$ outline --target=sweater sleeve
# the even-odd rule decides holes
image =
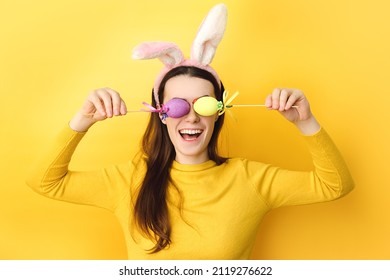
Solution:
[[[259,165],[256,163],[247,162],[248,175],[258,192],[271,209],[282,206],[301,205],[329,201],[337,199],[349,193],[354,187],[354,183],[350,173],[339,151],[325,130],[322,127],[319,132],[311,136],[304,136],[312,158],[314,169],[308,172],[287,170],[268,165]]]
[[[33,165],[28,175],[26,182],[33,190],[47,197],[59,200],[80,204],[90,205],[104,208],[113,211],[118,203],[126,193],[126,187],[130,184],[129,175],[131,171],[131,164],[115,165],[95,171],[73,171],[68,169],[72,156],[77,146],[85,134],[74,131],[67,126],[59,134],[53,144],[41,158],[37,163]]]

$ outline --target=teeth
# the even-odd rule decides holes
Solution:
[[[185,129],[178,131],[182,134],[187,134],[191,135],[198,134],[202,133],[203,131],[198,129],[194,130]]]

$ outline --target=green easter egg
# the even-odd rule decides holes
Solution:
[[[215,114],[218,110],[218,101],[214,98],[209,96],[205,96],[198,99],[193,105],[193,107],[196,113],[203,116],[211,116]]]

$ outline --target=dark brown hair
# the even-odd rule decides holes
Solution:
[[[150,114],[149,121],[142,140],[142,152],[147,168],[145,176],[141,184],[134,207],[134,216],[136,224],[141,232],[151,239],[155,241],[155,246],[149,250],[153,253],[156,253],[170,245],[171,226],[169,221],[168,208],[166,199],[169,183],[173,184],[170,177],[170,169],[174,160],[176,155],[174,147],[169,137],[166,126],[162,123],[158,114]],[[163,95],[166,83],[171,78],[179,75],[183,75],[205,79],[211,82],[214,88],[214,92],[217,99],[221,100],[224,89],[223,85],[218,83],[212,74],[202,69],[190,66],[182,66],[173,69],[166,74],[161,83],[158,90],[161,105],[163,102]],[[225,162],[227,159],[218,155],[218,137],[221,130],[225,115],[221,115],[216,121],[211,139],[208,145],[208,157],[219,165]],[[156,104],[152,91],[152,104],[155,108]]]

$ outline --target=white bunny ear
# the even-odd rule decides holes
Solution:
[[[206,17],[203,21],[193,43],[191,53],[191,58],[197,61],[203,65],[207,65],[211,63],[213,58],[215,54],[216,49],[222,38],[226,27],[227,19],[227,7],[223,4],[218,4],[211,9]]]
[[[185,59],[182,52],[176,44],[168,42],[144,42],[135,47],[133,50],[132,59],[150,59],[157,58],[161,60],[164,65],[171,67],[180,63]]]

